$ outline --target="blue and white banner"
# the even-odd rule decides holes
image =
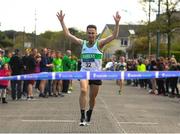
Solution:
[[[128,71],[126,72],[125,73],[125,78],[123,79],[147,79],[156,78],[156,72],[149,72],[151,71],[143,72],[132,71]]]
[[[118,71],[117,72],[113,71],[108,71],[106,72],[90,72],[90,79],[93,80],[110,80],[121,79],[121,77],[122,73]]]
[[[180,77],[180,71],[148,71],[144,72],[130,71],[102,71],[100,72],[56,72],[58,73],[52,72],[38,73],[32,74],[28,74],[20,75],[5,77],[0,77],[0,80],[46,80],[44,79],[51,80],[68,80],[79,79],[98,80],[111,80],[126,79],[124,80],[133,79],[146,79],[159,78],[176,77]]]

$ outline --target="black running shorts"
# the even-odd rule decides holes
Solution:
[[[89,80],[89,85],[102,85],[102,80]]]

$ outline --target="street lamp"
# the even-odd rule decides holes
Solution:
[[[25,46],[25,27],[23,27],[23,49]]]
[[[130,43],[132,47],[132,57],[134,60],[134,50],[135,52],[134,48],[135,50],[134,46],[135,47],[133,43],[133,41],[135,37],[135,33],[134,29],[132,29],[128,30],[128,31],[130,35]]]

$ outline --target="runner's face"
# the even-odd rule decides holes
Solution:
[[[88,28],[87,30],[87,34],[88,40],[90,43],[94,43],[94,42],[96,39],[97,33],[95,28]]]

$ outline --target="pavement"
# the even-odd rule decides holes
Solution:
[[[131,86],[125,86],[122,95],[118,95],[118,87],[115,83],[115,81],[103,81],[101,88],[97,97],[96,105],[93,112],[91,124],[88,126],[79,126],[80,113],[79,104],[79,82],[75,80],[73,84],[74,88],[73,92],[70,94],[66,94],[65,97],[59,97],[39,98],[37,93],[34,100],[29,101],[25,100],[13,101],[10,99],[8,99],[8,104],[0,104],[0,133],[180,133],[180,99],[148,94],[147,90]]]

